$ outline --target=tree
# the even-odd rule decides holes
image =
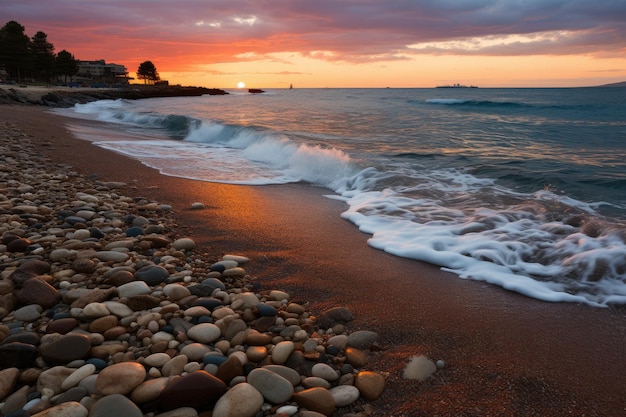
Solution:
[[[78,62],[70,52],[63,50],[57,54],[55,65],[55,70],[56,74],[64,76],[64,84],[67,84],[67,76],[72,76],[78,73]]]
[[[31,49],[33,68],[33,73],[40,79],[49,82],[54,69],[55,60],[54,49],[54,45],[47,41],[47,35],[43,32],[39,31],[32,37],[31,44]]]
[[[158,73],[154,64],[150,61],[145,61],[139,65],[137,72],[137,76],[139,79],[143,79],[145,85],[149,80],[152,84],[156,81],[160,80]]]
[[[24,26],[14,21],[10,21],[4,25],[0,30],[0,64],[4,66],[10,78],[20,81],[25,74],[31,67],[30,40],[26,34]]]

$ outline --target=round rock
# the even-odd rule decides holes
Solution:
[[[134,362],[122,362],[104,368],[98,375],[96,382],[96,387],[98,391],[105,395],[117,394],[121,394],[125,395],[129,393],[136,387],[143,382],[146,376],[146,370],[141,364]]]
[[[264,400],[262,394],[250,384],[245,382],[236,385],[223,395],[217,402],[213,411],[213,417],[252,417],[256,415],[263,405]]]

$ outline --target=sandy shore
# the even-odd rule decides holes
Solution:
[[[135,186],[123,191],[128,195],[142,195],[173,206],[182,234],[189,236],[208,251],[223,253],[240,252],[253,260],[248,270],[269,287],[282,288],[294,294],[316,314],[337,304],[350,309],[357,318],[348,327],[374,330],[380,333],[382,350],[370,353],[370,368],[388,373],[387,388],[382,397],[372,403],[374,415],[395,416],[565,416],[616,416],[626,414],[626,315],[623,311],[566,304],[554,304],[537,301],[478,282],[461,280],[430,265],[398,258],[366,246],[367,236],[339,216],[343,204],[323,197],[325,190],[299,185],[272,187],[251,187],[206,183],[163,176],[139,163],[73,138],[62,126],[69,120],[43,112],[43,108],[20,106],[1,106],[0,126],[8,120],[19,125],[55,161],[71,165],[83,174],[113,181],[122,181]],[[410,356],[421,355],[446,361],[446,367],[427,382],[406,381],[401,376]],[[204,203],[208,208],[201,211],[186,210],[195,201]]]

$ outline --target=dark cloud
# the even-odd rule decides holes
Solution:
[[[360,62],[405,59],[411,53],[495,55],[586,54],[608,55],[626,53],[626,2],[615,0],[411,0],[217,0],[213,1],[195,0],[161,1],[157,0],[94,0],[86,1],[64,0],[46,0],[44,8],[40,0],[2,1],[0,14],[6,21],[15,20],[24,25],[29,36],[40,30],[47,33],[54,44],[61,49],[95,53],[105,47],[107,56],[117,54],[121,57],[161,54],[165,57],[196,57],[213,62],[233,62],[233,57],[251,51],[259,55],[283,52],[297,52],[326,59]],[[491,42],[471,44],[471,39],[488,36]],[[517,41],[509,35],[525,35]],[[320,55],[320,50],[333,53]]]

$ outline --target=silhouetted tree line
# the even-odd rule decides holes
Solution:
[[[70,52],[63,50],[56,54],[54,45],[47,40],[47,34],[39,31],[31,39],[26,35],[24,26],[15,21],[10,21],[0,28],[0,69],[4,69],[7,79],[19,82],[30,80],[49,83],[55,77],[63,77],[66,83],[68,78],[78,73],[78,62]]]

